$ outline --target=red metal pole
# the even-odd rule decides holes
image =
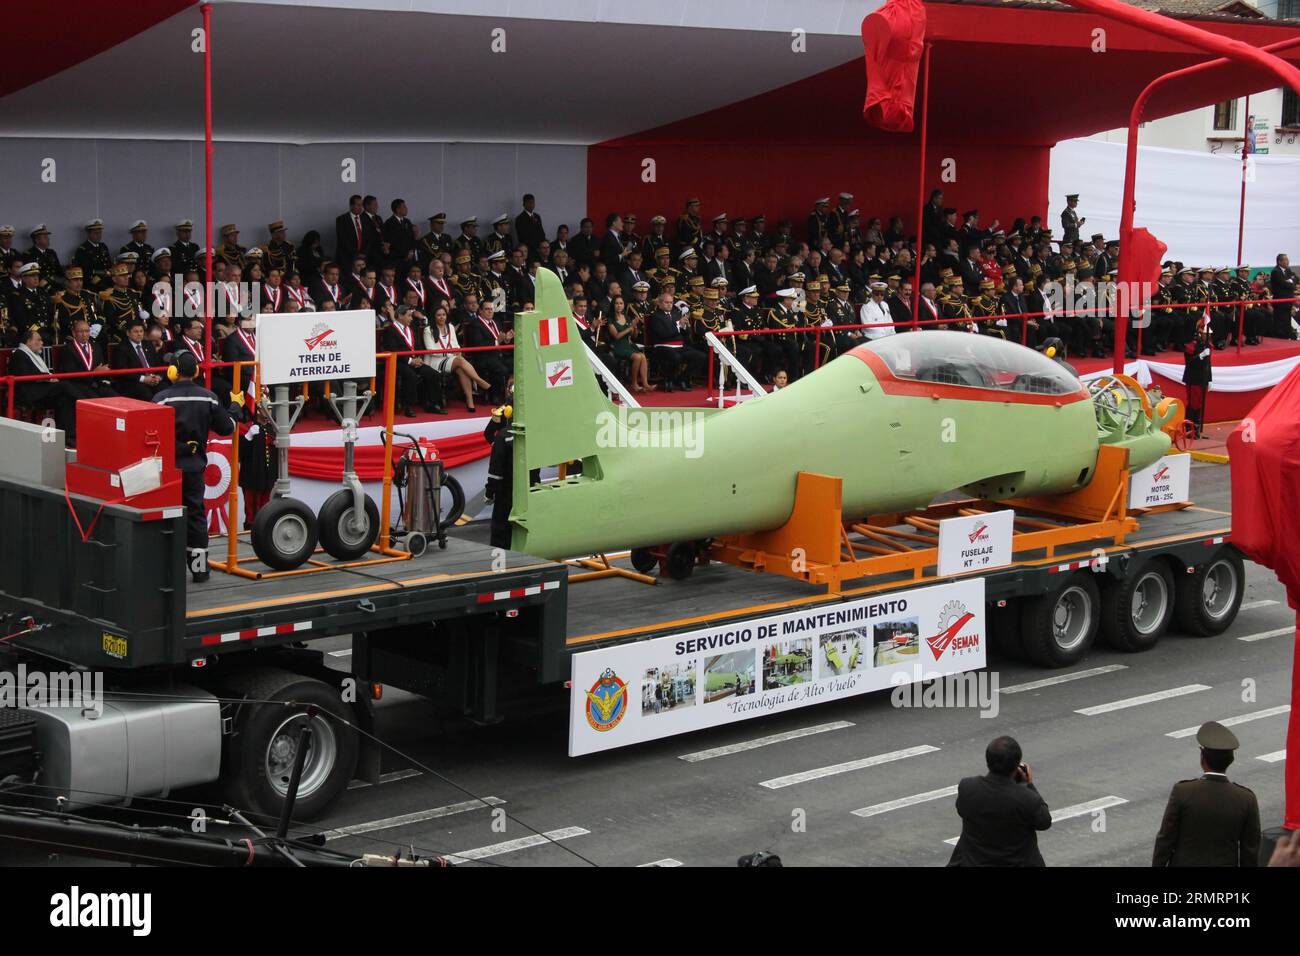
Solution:
[[[1230,64],[1236,57],[1226,56],[1167,73],[1152,80],[1137,97],[1130,112],[1125,165],[1125,179],[1121,209],[1119,274],[1118,279],[1120,290],[1132,288],[1133,275],[1132,258],[1130,254],[1133,227],[1136,161],[1137,157],[1137,129],[1147,101],[1153,92],[1167,82]],[[1124,308],[1117,310],[1115,325],[1115,348],[1113,369],[1116,374],[1123,373],[1124,351],[1128,319],[1127,301]],[[1286,70],[1295,71],[1291,65],[1272,56],[1276,52],[1300,46],[1300,38],[1292,38],[1251,51],[1279,64]],[[1271,62],[1267,65],[1272,73],[1282,73],[1290,83],[1290,75]],[[1066,0],[1077,6],[1086,7],[1091,0]],[[1253,56],[1249,62],[1258,64]]]
[[[918,195],[917,238],[915,262],[913,299],[912,304],[913,330],[918,329],[919,311],[919,303],[921,292],[921,263],[924,249],[923,226],[924,205],[926,201],[925,178],[928,122],[929,70],[932,44],[926,43],[923,50],[922,69],[922,97],[918,173]]]
[[[205,347],[205,385],[210,388],[212,379],[212,331],[213,313],[210,286],[212,275],[213,243],[213,130],[211,61],[212,49],[211,18],[211,5],[206,3],[201,5],[204,36],[204,100],[205,122],[205,240],[204,279]]]
[[[1241,186],[1239,217],[1239,229],[1237,254],[1234,266],[1242,265],[1244,234],[1244,223],[1248,159],[1252,134],[1250,108],[1250,94],[1246,94],[1244,103]],[[1244,318],[1244,302],[1238,308],[1237,353],[1241,355],[1243,348]]]

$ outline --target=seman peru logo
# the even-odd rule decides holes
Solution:
[[[961,630],[975,617],[960,601],[949,601],[944,607],[940,615],[938,633],[926,638],[926,642],[937,662],[948,650],[958,653],[978,647],[980,638],[974,634],[960,635]]]
[[[337,342],[329,338],[334,334],[334,330],[325,323],[317,323],[312,330],[312,335],[303,341],[309,351],[313,351],[320,347],[335,347]]]
[[[585,694],[587,698],[585,711],[587,720],[592,728],[598,731],[607,731],[612,729],[621,721],[627,710],[627,684],[617,676],[612,669],[606,668],[600,677]]]
[[[1153,475],[1153,482],[1159,482],[1167,480],[1169,477],[1169,466],[1165,466]]]

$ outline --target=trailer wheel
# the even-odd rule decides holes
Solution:
[[[1215,636],[1227,629],[1235,619],[1244,593],[1244,569],[1241,556],[1232,548],[1225,547],[1219,550],[1193,574],[1179,577],[1174,612],[1176,624],[1181,632],[1197,637]]]
[[[1010,660],[1025,660],[1025,654],[1021,635],[1019,602],[1014,599],[1008,599],[1003,607],[992,604],[988,605],[988,625],[991,649],[1000,657]]]
[[[329,496],[322,506],[318,516],[320,542],[327,553],[341,560],[354,560],[366,553],[378,538],[380,519],[378,507],[370,496],[363,495],[363,512],[359,528],[354,523],[356,516],[352,490],[340,489]]]
[[[1138,567],[1136,571],[1121,580],[1112,582],[1102,589],[1100,632],[1106,643],[1114,649],[1127,652],[1142,652],[1154,647],[1168,627],[1173,612],[1174,578],[1166,563],[1160,560],[1151,560]]]
[[[239,683],[241,694],[249,699],[284,703],[247,704],[240,724],[230,740],[224,773],[233,806],[251,808],[269,817],[278,817],[286,797],[300,730],[308,718],[308,704],[322,712],[310,717],[312,736],[301,776],[293,814],[296,819],[313,819],[323,814],[344,790],[352,778],[358,755],[357,736],[350,726],[353,717],[335,689],[322,681],[267,667],[250,673]]]
[[[251,531],[252,544],[257,557],[266,565],[275,570],[291,570],[300,566],[314,553],[318,539],[318,527],[315,513],[304,503],[294,498],[281,497],[273,499],[257,513]]]
[[[682,580],[688,578],[692,573],[695,567],[697,554],[694,542],[676,542],[668,548],[666,560],[666,569],[668,576],[676,580]]]
[[[1024,600],[1021,612],[1022,639],[1026,657],[1039,666],[1056,668],[1071,665],[1084,657],[1095,638],[1099,622],[1099,591],[1092,572],[1076,572],[1065,577],[1054,589],[1039,597]]]
[[[658,565],[658,559],[649,548],[633,548],[630,553],[630,561],[634,569],[641,574],[648,574]]]

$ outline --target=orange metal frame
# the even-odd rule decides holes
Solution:
[[[259,562],[255,556],[239,557],[238,552],[238,508],[239,436],[237,432],[232,437],[230,458],[230,485],[227,510],[227,553],[224,561],[209,561],[210,567],[237,576],[253,580],[295,576],[412,559],[412,554],[391,548],[389,529],[391,517],[391,488],[393,469],[391,452],[385,456],[379,537],[370,550],[378,556],[355,561],[337,562],[308,559],[308,566],[284,571],[252,571],[240,565]],[[391,353],[384,353],[379,356],[385,363],[384,430],[385,446],[391,450],[393,440],[396,357]],[[240,392],[242,365],[254,365],[255,393],[261,395],[260,369],[254,361],[233,364],[233,392]]]
[[[829,594],[841,593],[846,583],[877,575],[910,575],[911,580],[921,580],[937,565],[939,520],[949,517],[974,515],[1012,508],[1016,510],[1012,543],[1013,558],[1041,550],[1049,560],[1058,548],[1107,540],[1119,545],[1140,526],[1127,510],[1128,450],[1104,444],[1099,450],[1097,469],[1088,485],[1070,494],[1011,499],[999,502],[970,499],[939,504],[919,512],[874,515],[860,521],[844,522],[841,505],[842,479],[803,471],[799,474],[793,511],[785,525],[769,531],[716,538],[707,554],[709,558],[751,570],[774,573],[826,587]]]

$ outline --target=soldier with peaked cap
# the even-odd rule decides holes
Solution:
[[[1256,302],[1259,297],[1250,282],[1250,265],[1239,265],[1235,269],[1229,284],[1234,300],[1240,303],[1243,313],[1242,322],[1246,346],[1260,345],[1260,336],[1268,321],[1268,316]]]
[[[54,311],[52,336],[42,330],[42,336],[46,341],[57,345],[70,338],[72,323],[78,319],[84,319],[93,326],[100,320],[96,317],[95,302],[96,294],[83,291],[84,281],[84,272],[81,266],[75,265],[68,267],[65,273],[65,288],[53,295],[52,304]]]
[[[453,239],[444,232],[447,217],[445,212],[440,212],[428,218],[430,229],[417,241],[417,252],[419,263],[427,275],[430,270],[430,263],[434,260],[440,258],[443,253],[451,254],[453,250]]]
[[[667,221],[663,215],[655,215],[650,221],[650,232],[642,239],[641,244],[644,263],[650,263],[655,262],[659,248],[669,248],[670,240],[666,233]]]
[[[700,217],[700,200],[696,198],[687,199],[684,213],[679,218],[677,224],[677,241],[679,246],[684,248],[700,245],[703,237],[702,225]]]
[[[1155,843],[1152,866],[1193,866],[1258,867],[1261,835],[1258,803],[1253,791],[1229,780],[1226,773],[1234,758],[1234,752],[1240,745],[1235,735],[1220,723],[1212,721],[1202,725],[1196,736],[1200,749],[1201,777],[1180,781],[1173,787]]]
[[[30,234],[33,244],[26,254],[26,262],[35,262],[39,265],[40,275],[40,284],[51,291],[63,285],[63,269],[56,251],[50,247],[50,231],[46,225],[40,224]]]
[[[811,248],[819,248],[823,237],[830,234],[832,223],[831,217],[828,211],[829,203],[829,197],[821,197],[815,200],[814,209],[808,218],[807,235],[807,242]]]
[[[27,262],[19,271],[21,286],[9,296],[8,308],[11,333],[17,331],[23,338],[32,328],[40,331],[43,338],[51,338],[54,326],[54,309],[48,288],[41,285],[40,268],[36,262]]]
[[[277,269],[283,274],[296,270],[296,247],[286,237],[286,227],[283,220],[276,220],[266,226],[271,239],[265,244],[265,252],[264,263],[267,269]],[[173,260],[175,260],[175,250],[173,250]]]
[[[131,239],[118,250],[122,253],[134,252],[137,256],[139,262],[146,263],[151,261],[154,249],[151,245],[146,242],[147,230],[147,222],[140,219],[133,222],[129,228]]]
[[[148,318],[143,312],[140,296],[131,285],[131,278],[134,268],[129,262],[117,262],[110,271],[111,286],[98,294],[97,310],[104,325],[106,334],[99,341],[105,345],[116,340],[125,330],[128,321],[138,318]]]
[[[175,273],[183,276],[192,271],[198,271],[200,267],[199,257],[200,249],[191,239],[193,228],[193,222],[189,219],[183,219],[175,224],[175,239],[170,243],[169,247],[172,253],[172,263]]]
[[[1061,213],[1061,222],[1063,230],[1062,241],[1077,241],[1079,237],[1079,230],[1086,221],[1086,217],[1080,218],[1077,212],[1077,207],[1079,199],[1079,194],[1066,194],[1067,206]]]
[[[92,292],[97,292],[109,285],[109,270],[113,263],[113,257],[107,245],[102,242],[103,224],[101,219],[95,218],[85,224],[86,240],[78,246],[74,253],[72,263],[81,269],[86,289]]]
[[[483,242],[483,248],[490,254],[500,251],[507,253],[514,248],[514,240],[510,233],[511,218],[504,212],[493,221],[493,230]]]
[[[791,381],[799,376],[802,364],[800,334],[791,330],[798,328],[802,324],[800,315],[794,308],[800,297],[801,290],[792,286],[776,291],[777,305],[767,311],[767,328],[781,330],[761,337],[764,356],[764,372],[769,381],[779,371],[784,370]]]
[[[4,274],[8,274],[11,262],[22,258],[20,252],[12,246],[15,229],[11,224],[0,225],[0,269]]]
[[[478,236],[478,222],[477,217],[470,217],[461,222],[461,232],[452,245],[457,252],[469,252],[471,266],[477,266],[479,259],[485,255],[485,244]]]
[[[213,250],[213,260],[220,260],[230,265],[237,265],[242,268],[245,263],[247,248],[238,244],[239,229],[235,224],[226,224],[221,227],[220,232],[222,243]]]

